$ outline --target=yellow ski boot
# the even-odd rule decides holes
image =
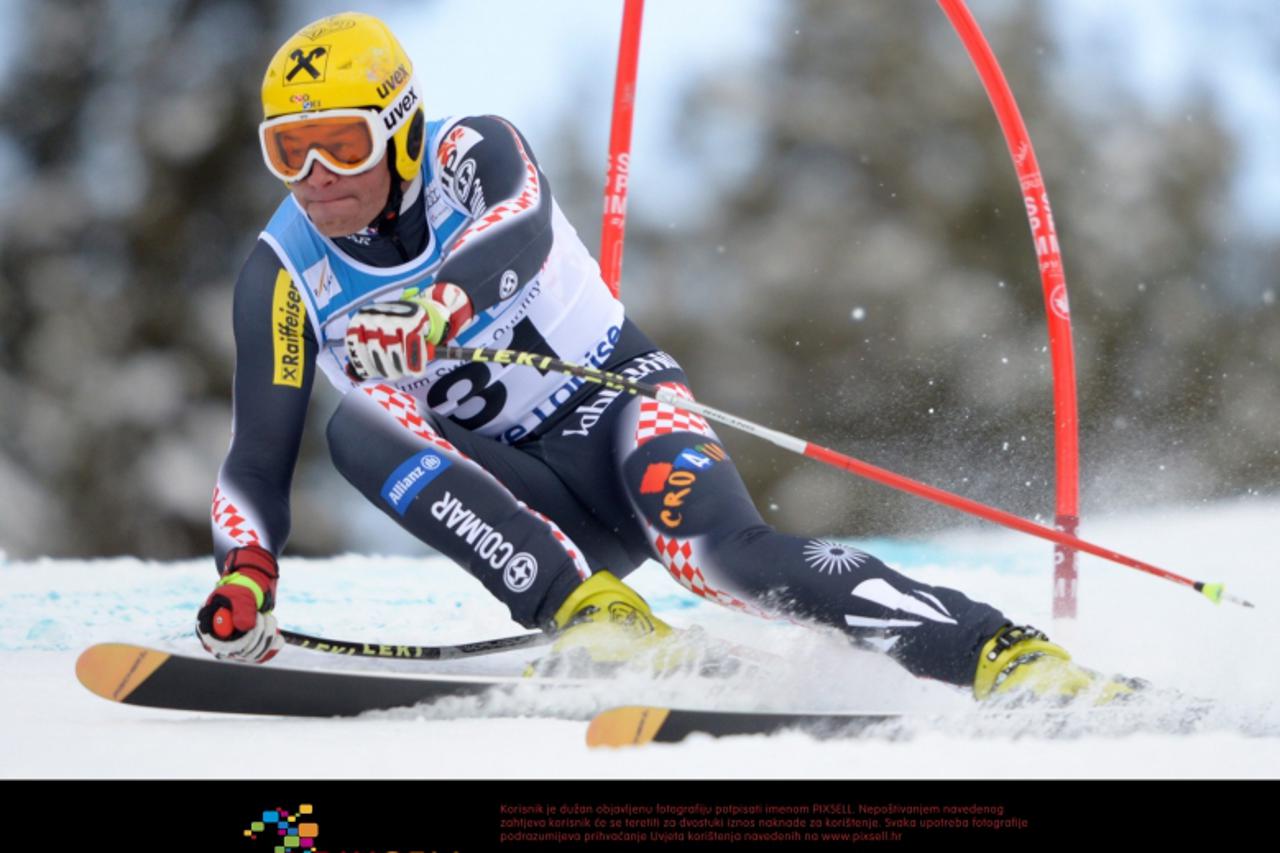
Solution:
[[[552,651],[562,652],[576,648],[587,649],[593,661],[600,663],[622,663],[636,656],[639,651],[655,647],[676,632],[653,614],[651,609],[641,596],[609,572],[602,571],[594,574],[572,592],[553,617],[560,636]]]
[[[1074,664],[1065,649],[1049,641],[1046,635],[1031,627],[1005,626],[983,646],[976,673],[973,689],[975,697],[980,700],[1008,698],[1015,699],[1046,700],[1063,705],[1085,695],[1091,696],[1095,705],[1108,704],[1135,692],[1143,683],[1136,680],[1109,678]]]
[[[653,614],[648,604],[638,594],[609,572],[602,571],[594,574],[571,593],[553,617],[558,637],[549,655],[531,665],[525,675],[590,675],[615,670],[632,661],[651,653],[661,658],[661,647],[677,635],[676,631]],[[656,658],[655,666],[663,662]]]
[[[608,675],[627,667],[658,677],[689,675],[722,678],[746,675],[773,661],[771,656],[711,638],[700,628],[675,629],[657,617],[641,596],[608,571],[594,573],[569,595],[553,617],[557,639],[548,655],[527,667],[525,674],[582,677]]]

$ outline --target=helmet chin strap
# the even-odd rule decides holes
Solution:
[[[394,160],[393,143],[389,142],[384,160],[390,175],[388,196],[384,207],[371,223],[369,227],[374,228],[381,236],[387,236],[394,232],[399,219],[400,208],[403,196],[402,183],[393,166]]]
[[[395,247],[402,261],[407,263],[410,259],[410,254],[404,246],[397,233],[403,196],[402,182],[393,165],[395,161],[394,142],[389,139],[384,160],[390,173],[389,190],[386,204],[370,225],[380,236],[389,239]]]

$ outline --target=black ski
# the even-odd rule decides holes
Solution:
[[[95,645],[83,652],[76,663],[77,678],[92,692],[111,701],[156,708],[208,712],[315,717],[351,716],[374,710],[408,707],[449,697],[467,696],[532,684],[544,688],[573,686],[582,682],[533,680],[516,676],[499,677],[440,674],[429,675],[294,669],[276,666],[220,662],[212,658],[189,657],[134,645],[110,643]]]
[[[435,646],[373,643],[325,638],[282,629],[278,632],[286,643],[313,651],[357,657],[408,659],[429,661],[452,660],[482,655],[493,654],[548,644],[553,638],[542,632],[529,633],[460,644]]]
[[[1154,691],[1145,683],[1142,692],[1105,704],[1094,704],[1098,696],[1089,696],[1077,703],[1046,702],[986,706],[976,705],[969,713],[942,713],[875,711],[820,711],[812,712],[712,710],[646,705],[616,707],[595,714],[586,733],[588,746],[627,746],[654,743],[676,743],[695,733],[714,737],[767,734],[796,729],[819,739],[849,738],[866,735],[893,736],[900,734],[899,726],[941,728],[953,727],[971,733],[978,731],[998,732],[1003,736],[1065,737],[1102,733],[1116,735],[1143,732],[1184,733],[1196,732],[1215,706],[1212,701],[1188,697],[1174,690]]]

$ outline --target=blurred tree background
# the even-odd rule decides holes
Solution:
[[[689,102],[683,128],[711,173],[726,146],[746,147],[752,156],[727,168],[712,192],[712,215],[675,239],[661,227],[633,235],[628,251],[647,255],[643,289],[662,291],[651,313],[708,401],[941,487],[1047,522],[1053,515],[1052,391],[1042,292],[1020,193],[998,123],[966,54],[935,4],[806,0],[785,5],[777,63],[748,75],[727,74],[705,85]],[[1063,245],[1077,356],[1086,510],[1228,496],[1276,487],[1280,463],[1275,441],[1280,319],[1266,259],[1276,248],[1252,241],[1227,200],[1236,163],[1235,143],[1203,92],[1159,113],[1115,83],[1103,93],[1054,85],[1059,59],[1042,3],[983,4],[979,17],[1015,91],[1043,167]],[[874,533],[957,524],[955,512],[864,483],[746,439],[724,435],[770,518],[802,532]],[[1097,56],[1100,80],[1118,81],[1124,56]]]
[[[770,62],[723,69],[697,84],[672,132],[704,181],[697,209],[663,209],[635,165],[623,292],[640,324],[684,363],[701,400],[940,486],[1044,521],[1054,511],[1050,371],[1040,284],[1017,185],[993,113],[963,50],[933,2],[784,2]],[[22,6],[20,37],[0,94],[0,454],[0,548],[11,556],[136,554],[159,559],[209,553],[208,498],[229,437],[233,349],[229,322],[232,281],[283,190],[263,170],[255,140],[261,70],[278,43],[311,15],[271,3],[183,0],[43,0]],[[1280,414],[1280,313],[1275,305],[1275,239],[1243,227],[1228,195],[1238,168],[1238,145],[1207,92],[1189,91],[1173,109],[1157,110],[1121,87],[1103,86],[1122,57],[1099,53],[1093,87],[1062,75],[1058,44],[1039,3],[1004,2],[974,7],[1011,81],[1040,156],[1062,241],[1074,324],[1081,406],[1085,516],[1112,508],[1276,492],[1280,476],[1275,424]],[[721,429],[767,519],[794,532],[854,536],[961,524],[962,517],[784,454]],[[346,548],[342,505],[320,500],[320,489],[336,483],[321,437],[332,395],[319,394],[296,483],[292,553],[323,554]],[[579,116],[569,116],[543,159],[562,206],[594,248],[604,154],[583,142]],[[426,46],[406,44],[421,63]]]

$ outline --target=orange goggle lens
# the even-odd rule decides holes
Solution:
[[[322,116],[276,124],[264,123],[262,130],[262,147],[267,163],[276,175],[286,180],[295,180],[306,174],[314,157],[318,157],[329,167],[341,173],[353,174],[366,170],[380,158],[384,148],[376,143],[369,118],[362,115]]]

